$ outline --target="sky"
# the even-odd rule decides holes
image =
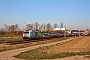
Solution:
[[[41,24],[44,23],[51,23],[52,25],[54,24],[58,24],[59,26],[61,22],[62,23],[67,26],[65,27],[68,29],[88,29],[86,28],[90,29],[90,0],[0,0],[0,28],[4,27],[4,24],[10,25],[11,24],[20,24],[18,25],[24,28],[25,25],[30,23],[34,23],[37,22]]]

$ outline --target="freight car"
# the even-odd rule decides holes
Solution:
[[[49,32],[42,32],[43,34],[43,38],[47,39],[51,37]]]
[[[78,30],[72,30],[71,32],[72,36],[79,36],[79,34],[80,34]]]

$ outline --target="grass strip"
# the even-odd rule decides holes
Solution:
[[[38,60],[47,59],[51,59],[62,58],[71,56],[82,55],[90,55],[90,51],[84,52],[67,52],[53,53],[54,52],[48,53],[43,51],[43,50],[51,48],[49,47],[45,46],[47,47],[42,47],[35,49],[24,52],[23,52],[18,55],[14,56],[14,57],[22,59],[25,59],[32,60],[30,59],[34,60]]]

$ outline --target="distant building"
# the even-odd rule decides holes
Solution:
[[[54,28],[54,30],[65,30],[65,28]]]
[[[60,28],[54,28],[54,30],[60,30]]]
[[[60,30],[65,30],[65,28],[61,28]]]

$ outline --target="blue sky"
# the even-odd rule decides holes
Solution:
[[[22,26],[24,28],[23,26],[26,24],[31,23],[39,22],[40,24],[43,23],[49,23],[54,24],[56,23],[60,25],[60,23],[65,23],[63,24],[67,26],[67,29],[85,29],[89,28],[90,30],[90,0],[0,0],[0,21],[1,19],[0,24],[0,28],[3,27],[4,24],[10,25],[11,24],[16,24],[16,23],[20,25],[18,26]]]

